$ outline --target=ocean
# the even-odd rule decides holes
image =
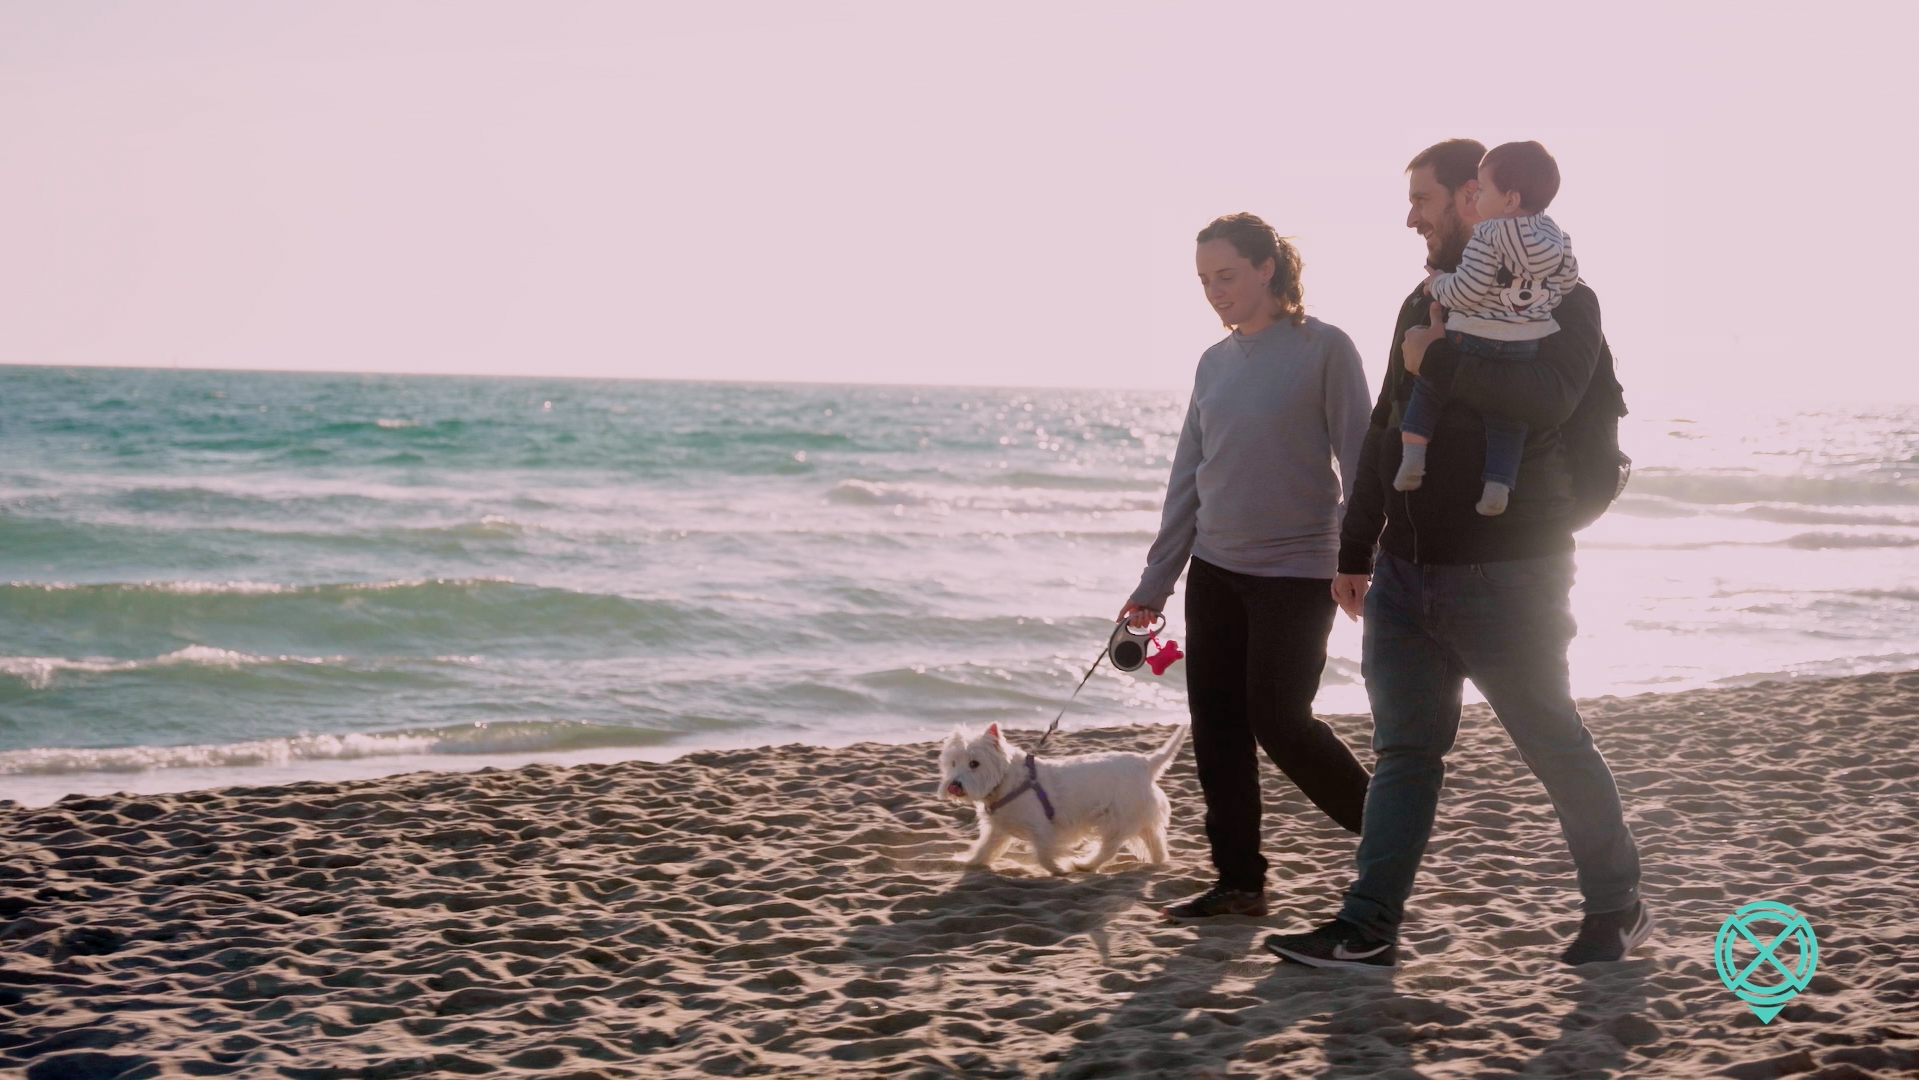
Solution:
[[[5,367],[0,382],[0,797],[38,805],[72,792],[153,791],[519,764],[665,757],[703,746],[927,740],[958,723],[1045,724],[1097,652],[1151,541],[1185,396],[1174,392],[759,384]],[[1635,477],[1613,512],[1581,534],[1573,672],[1582,697],[1913,667],[1919,660],[1919,407],[1887,406],[1768,413],[1638,410],[1621,428]],[[1184,713],[1182,664],[1160,677],[1100,670],[1068,713],[1064,727],[1180,719]],[[1340,619],[1317,706],[1326,712],[1364,712],[1357,627]],[[1176,596],[1165,637],[1183,634]]]

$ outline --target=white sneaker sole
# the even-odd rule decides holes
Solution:
[[[1391,962],[1384,964],[1311,956],[1268,944],[1267,951],[1288,960],[1318,968],[1340,969],[1370,971],[1387,971],[1396,968],[1396,947],[1394,948]]]

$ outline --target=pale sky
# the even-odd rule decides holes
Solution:
[[[1903,194],[1915,169],[1913,4],[1552,4],[1014,3],[98,2],[0,2],[0,362],[454,373],[1185,388],[1198,353],[1220,335],[1193,277],[1192,235],[1216,214],[1251,209],[1298,239],[1310,312],[1350,332],[1377,379],[1398,300],[1420,275],[1421,243],[1403,226],[1406,159],[1438,138],[1540,139],[1560,160],[1564,187],[1552,209],[1599,294],[1630,399],[1919,401],[1908,282],[1919,228]]]

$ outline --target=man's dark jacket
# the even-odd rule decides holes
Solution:
[[[1408,328],[1428,322],[1430,300],[1422,286],[1404,302],[1397,321],[1384,382],[1361,450],[1353,496],[1343,522],[1338,567],[1340,573],[1370,574],[1376,545],[1395,556],[1419,564],[1478,564],[1543,556],[1573,550],[1574,501],[1572,471],[1558,430],[1580,402],[1603,356],[1611,370],[1596,294],[1581,281],[1553,311],[1561,330],[1542,340],[1535,360],[1491,360],[1465,354],[1443,338],[1430,344],[1420,372],[1448,396],[1430,444],[1423,486],[1409,493],[1392,489],[1401,459],[1399,420],[1413,383],[1403,364],[1403,339]],[[1529,427],[1517,483],[1504,514],[1487,517],[1474,509],[1481,495],[1485,445],[1482,412],[1524,421]]]

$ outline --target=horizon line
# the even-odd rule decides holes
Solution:
[[[262,368],[144,364],[78,363],[54,364],[0,360],[0,368],[59,370],[94,370],[262,374],[269,375],[370,375],[410,378],[565,380],[754,385],[759,386],[811,386],[882,387],[944,389],[1096,391],[1103,389],[1115,392],[1186,392],[1180,388],[1161,386],[1106,387],[1039,384],[896,382],[879,381],[865,382],[825,379],[763,379],[637,375],[535,374],[512,374],[465,372],[418,372],[371,369],[291,368]]]
[[[828,379],[764,379],[638,375],[543,374],[397,371],[373,369],[291,368],[266,368],[144,364],[89,363],[53,364],[0,360],[0,368],[17,369],[137,371],[312,376],[380,376],[397,378],[604,381],[755,386],[864,387],[941,390],[1052,391],[1191,394],[1188,387],[1154,386],[1095,386],[1089,385],[856,381]],[[1830,407],[1919,407],[1919,400],[1903,401],[1839,398],[1807,399],[1800,395],[1793,403],[1737,402],[1716,396],[1655,393],[1627,388],[1628,405],[1634,398],[1664,407],[1683,404],[1712,406],[1721,403],[1732,406],[1806,410]]]

